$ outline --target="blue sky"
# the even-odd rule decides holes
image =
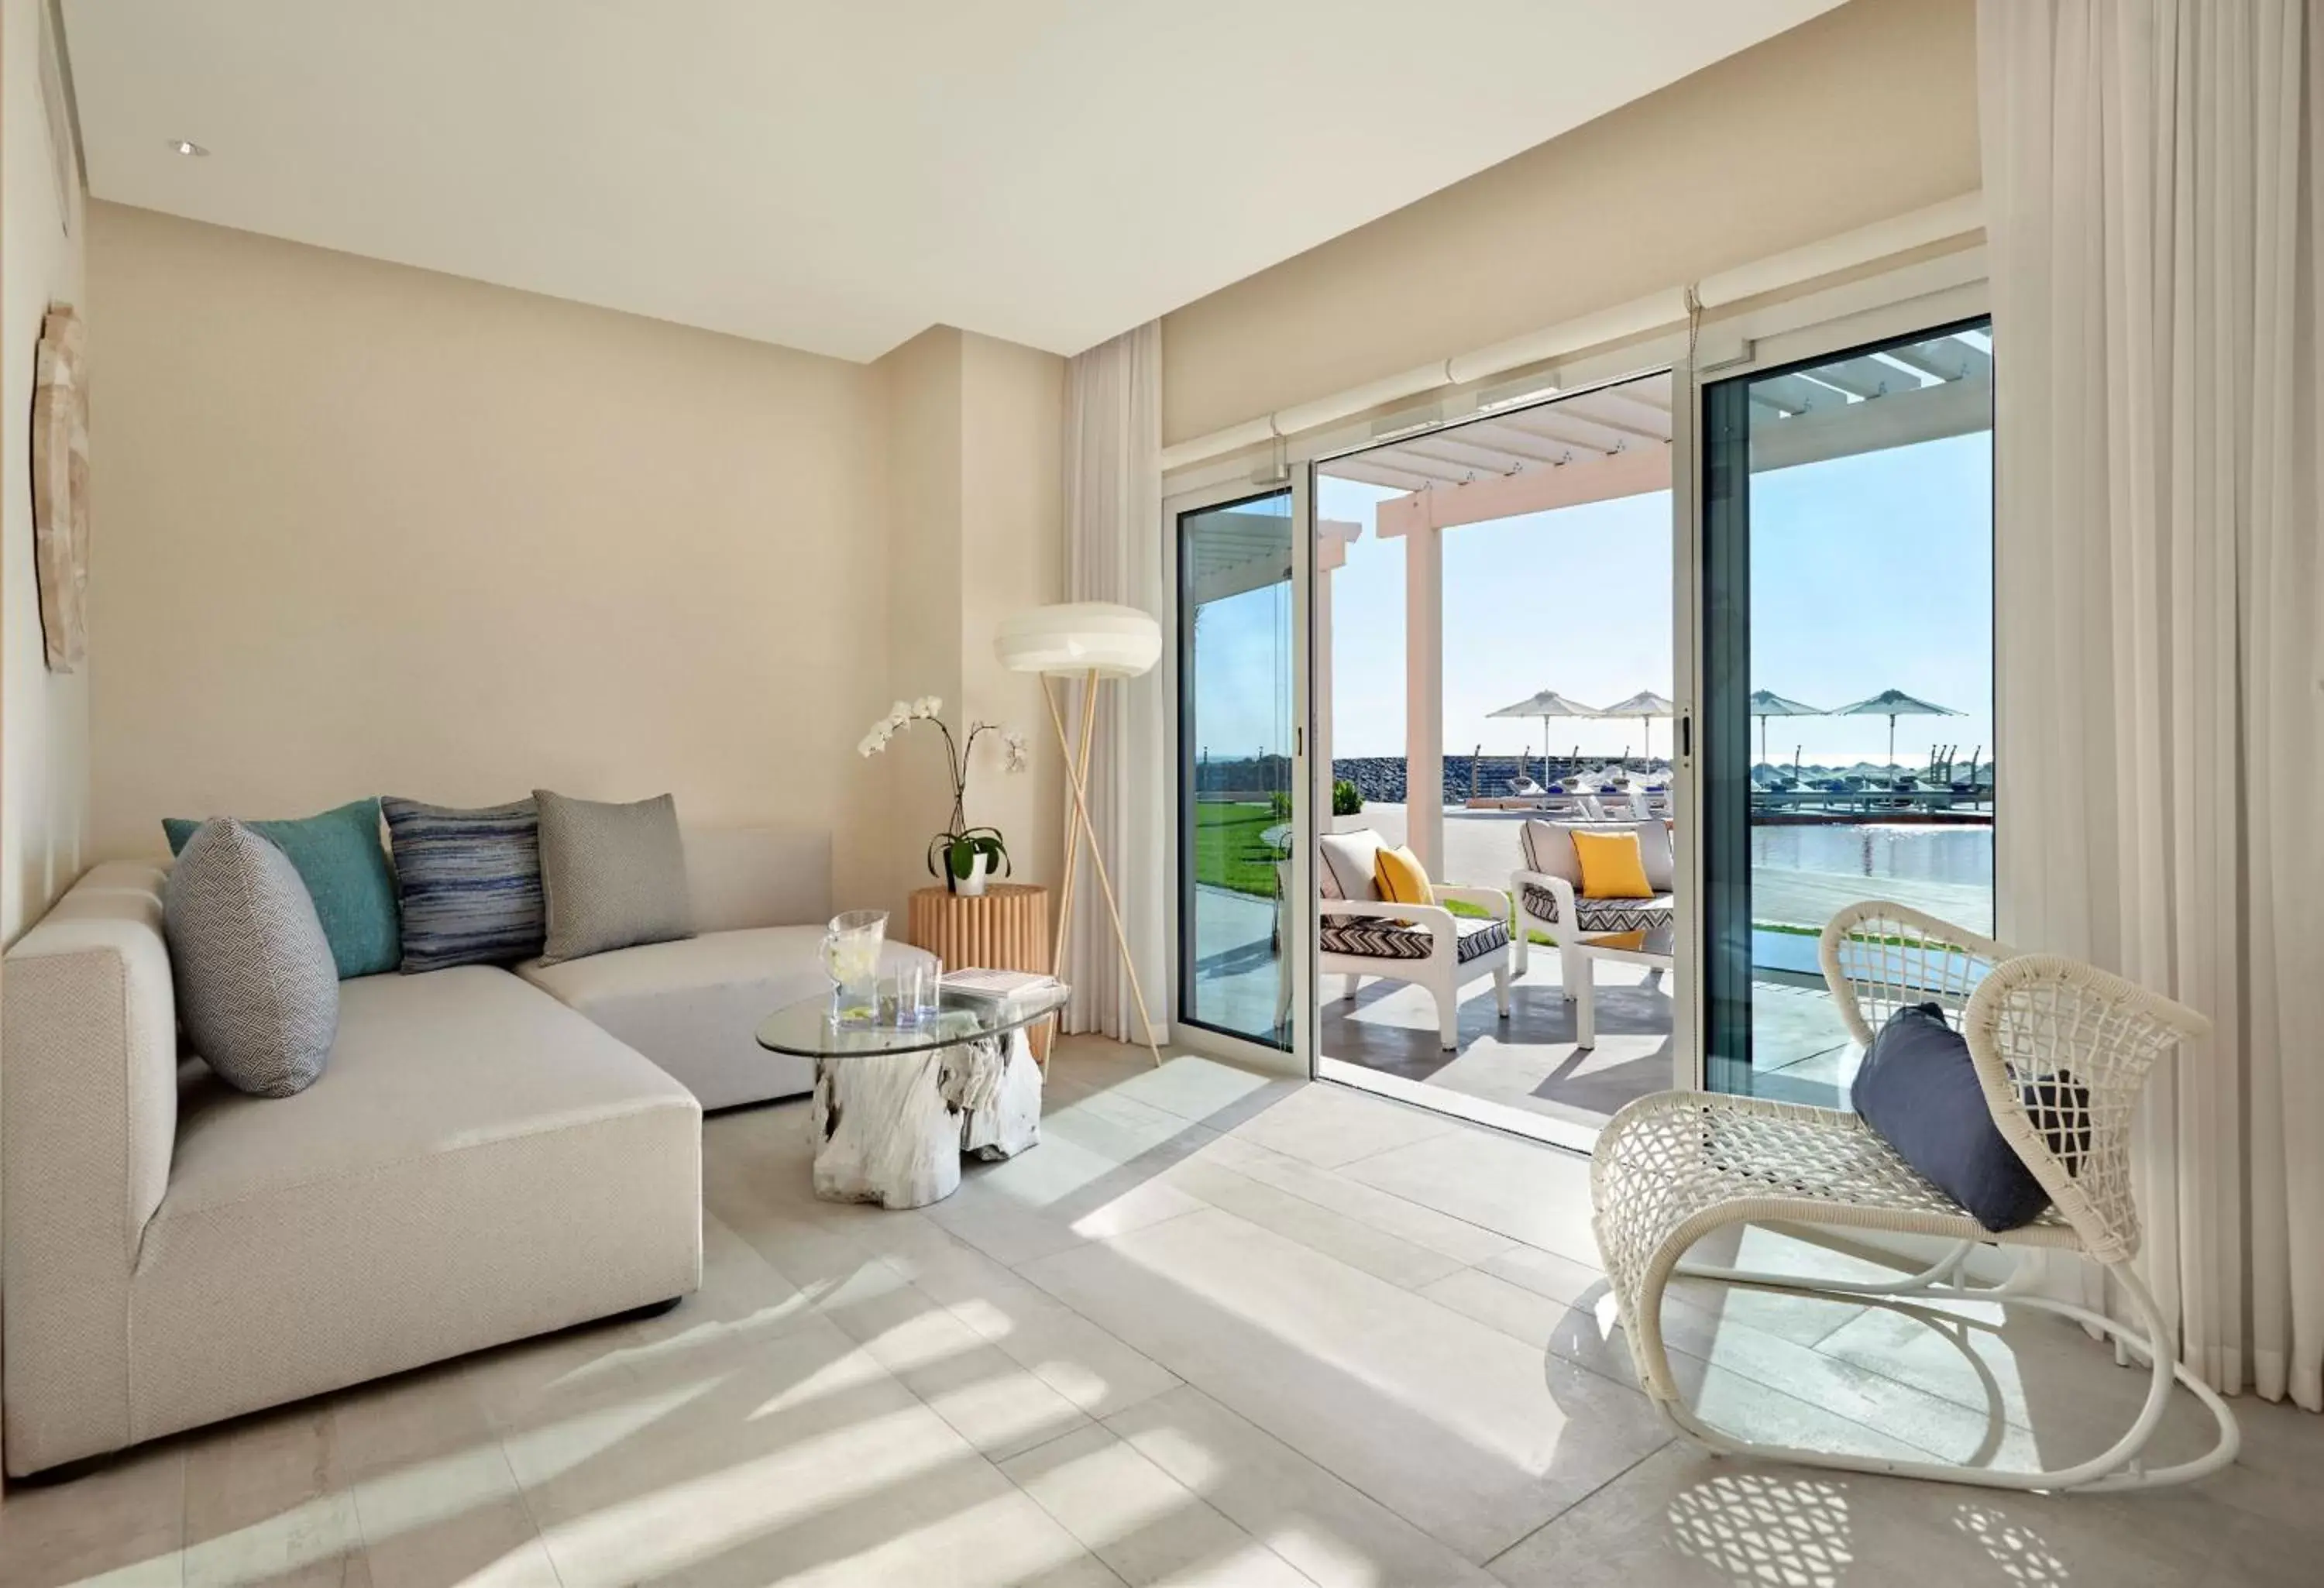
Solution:
[[[1980,433],[1757,474],[1753,476],[1753,685],[1820,707],[1843,705],[1893,688],[1966,713],[1956,718],[1904,718],[1895,731],[1898,761],[1917,765],[1935,740],[1991,753],[1991,437]],[[1665,492],[1445,531],[1445,750],[1541,753],[1542,722],[1489,718],[1488,713],[1545,688],[1599,706],[1645,689],[1672,695],[1672,533],[1670,496]],[[1324,476],[1317,482],[1317,514],[1365,526],[1333,582],[1334,747],[1336,755],[1397,755],[1405,747],[1404,542],[1375,538],[1372,510],[1391,490]],[[1201,742],[1221,756],[1287,746],[1290,711],[1273,679],[1289,652],[1291,612],[1287,585],[1213,603],[1203,618],[1195,700]],[[1771,759],[1846,763],[1886,756],[1886,718],[1776,718],[1768,727]],[[1642,750],[1642,724],[1632,719],[1552,723],[1552,748],[1609,755]],[[1670,724],[1652,725],[1654,752],[1668,753]]]

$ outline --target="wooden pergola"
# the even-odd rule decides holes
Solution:
[[[1443,867],[1443,531],[1462,526],[1670,489],[1674,470],[1670,376],[1659,374],[1495,414],[1333,459],[1317,472],[1398,491],[1376,507],[1376,533],[1406,543],[1407,841],[1433,872]],[[1951,335],[1753,382],[1752,470],[1756,473],[1974,432],[1992,422],[1992,359],[1986,348],[1969,336]],[[1314,655],[1329,659],[1333,578],[1361,526],[1320,521],[1314,598]],[[1314,679],[1316,788],[1328,796],[1332,761],[1329,663]]]

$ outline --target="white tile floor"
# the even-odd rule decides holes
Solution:
[[[1712,1460],[1669,1439],[1636,1391],[1594,1262],[1582,1160],[1349,1092],[1271,1082],[1186,1056],[1155,1072],[1139,1052],[1075,1041],[1058,1056],[1044,1144],[1016,1162],[977,1169],[953,1200],[909,1214],[820,1204],[808,1196],[803,1108],[717,1116],[706,1128],[706,1288],[663,1317],[580,1330],[166,1442],[64,1484],[12,1487],[0,1502],[0,1584],[64,1583],[809,1583],[840,1584],[1705,1584],[1733,1588],[1904,1583],[2243,1588],[2324,1583],[2324,1418],[2245,1401],[2245,1460],[2202,1487],[2153,1497],[2049,1500]],[[1665,1332],[1706,1416],[1785,1440],[2014,1463],[2087,1454],[2135,1403],[2143,1383],[2073,1331],[2042,1321],[1851,1307],[1692,1285],[1671,1308]],[[1754,1230],[1748,1260],[1862,1270],[1862,1259]],[[2166,1427],[2178,1446],[2203,1432],[2182,1406]]]

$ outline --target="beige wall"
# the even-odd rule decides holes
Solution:
[[[886,780],[850,752],[888,697],[885,440],[880,382],[870,368],[101,203],[90,208],[98,529],[92,576],[95,850],[152,850],[165,813],[300,814],[377,792],[466,804],[510,799],[540,785],[595,798],[633,799],[671,789],[689,820],[808,824],[835,831],[842,899],[881,891]]]
[[[964,337],[964,419],[961,599],[962,697],[971,715],[1026,733],[1033,752],[1032,767],[1022,776],[1001,776],[998,757],[981,765],[970,792],[969,820],[1004,830],[1019,880],[1055,883],[1060,872],[1064,769],[1038,678],[1006,671],[995,659],[994,644],[1001,622],[1028,606],[1063,600],[1063,359],[1010,342],[972,334]]]
[[[972,761],[967,820],[1001,828],[1009,845],[1015,880],[1053,882],[1058,868],[1062,769],[1037,680],[1004,671],[992,656],[998,624],[1019,608],[1061,598],[1063,359],[1015,345],[938,326],[887,355],[876,365],[887,399],[892,514],[889,667],[898,697],[939,696],[955,733],[978,719],[1027,733],[1035,755],[1026,774],[1005,774],[998,743],[988,737]],[[925,845],[951,816],[942,743],[927,728],[914,728],[887,750],[895,847],[890,872],[891,901],[897,909],[913,888],[929,884]]]
[[[1973,0],[1854,0],[1849,4],[1526,152],[1164,318],[1164,439],[1172,443],[1428,362],[1468,351],[1968,192],[1979,187]]]
[[[962,337],[957,330],[937,326],[892,351],[874,365],[884,396],[891,519],[886,664],[893,695],[908,700],[933,694],[944,701],[948,722],[960,722],[959,525],[962,496]],[[931,881],[925,870],[926,840],[945,826],[951,814],[942,743],[923,725],[896,739],[873,763],[888,796],[887,819],[894,840],[886,854],[883,904],[900,911],[910,891]]]
[[[60,194],[40,77],[40,0],[5,0],[0,9],[0,252],[6,261],[0,292],[0,518],[5,560],[0,563],[0,943],[13,942],[80,870],[88,809],[89,762],[88,675],[52,675],[45,667],[31,522],[30,415],[36,347],[44,314],[52,300],[78,304],[83,298],[83,202],[76,172]],[[93,362],[92,380],[102,384],[101,366]],[[101,470],[105,460],[97,450],[91,466]]]
[[[93,578],[96,852],[152,851],[163,814],[295,815],[374,792],[480,804],[541,787],[620,799],[670,789],[693,821],[803,823],[834,832],[840,901],[899,909],[948,810],[939,743],[923,730],[867,762],[853,748],[893,697],[939,694],[954,724],[975,715],[1046,734],[1036,687],[990,664],[994,626],[1018,606],[1057,598],[1063,360],[939,327],[867,367],[126,208],[93,206],[89,294],[98,308],[99,534]],[[1003,827],[1022,877],[1047,881],[1056,870],[1058,758],[1008,779],[991,746],[972,785],[971,819]]]

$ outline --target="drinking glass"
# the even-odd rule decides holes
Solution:
[[[899,967],[895,976],[895,1020],[899,1026],[917,1027],[934,1018],[939,1008],[943,967],[941,960],[933,956],[918,957]]]

